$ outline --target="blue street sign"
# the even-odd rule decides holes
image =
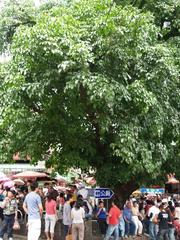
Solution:
[[[98,199],[111,199],[114,194],[114,193],[111,189],[105,188],[97,188],[99,189],[95,189],[94,192],[94,197]]]
[[[163,188],[153,189],[155,188],[140,188],[141,193],[147,193],[160,194],[164,194],[165,193],[165,189]]]

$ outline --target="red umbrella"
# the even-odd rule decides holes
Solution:
[[[47,174],[46,173],[31,171],[25,171],[20,173],[19,173],[13,176],[13,178],[23,178],[28,179],[42,177],[47,177]]]

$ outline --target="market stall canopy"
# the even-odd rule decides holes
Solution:
[[[31,171],[25,171],[20,173],[19,173],[13,176],[13,178],[23,178],[28,179],[42,177],[47,177],[47,174],[46,173]]]

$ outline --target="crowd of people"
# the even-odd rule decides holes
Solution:
[[[97,220],[100,231],[104,240],[114,239],[117,240],[127,238],[133,238],[140,237],[145,234],[151,240],[174,240],[180,236],[180,199],[179,195],[174,196],[162,195],[158,195],[151,197],[144,195],[140,197],[130,197],[122,207],[117,199],[113,199],[110,209],[106,209],[106,203],[102,200],[99,201],[94,199],[94,202],[88,200],[76,186],[72,186],[72,188],[66,192],[60,191],[54,186],[50,184],[46,184],[41,188],[39,188],[37,182],[28,181],[25,186],[19,188],[16,186],[12,189],[4,188],[0,184],[0,217],[1,221],[0,234],[0,240],[3,240],[5,233],[7,234],[9,240],[13,240],[13,229],[18,217],[20,212],[24,218],[28,217],[27,224],[28,233],[27,240],[38,240],[41,233],[43,217],[45,221],[45,227],[44,231],[47,240],[53,240],[57,221],[62,222],[64,231],[62,239],[66,240],[69,235],[74,240],[84,240],[85,226],[85,221],[89,219]]]
[[[109,240],[113,233],[115,240],[119,240],[119,237],[123,238],[133,238],[140,237],[145,234],[151,240],[174,240],[180,236],[180,202],[179,195],[175,198],[164,196],[157,196],[150,199],[144,196],[138,199],[132,198],[127,200],[125,204],[122,208],[118,208],[118,201],[114,201],[111,208],[109,212],[107,212],[102,201],[100,202],[97,214],[97,216],[101,232],[105,236],[104,240]]]

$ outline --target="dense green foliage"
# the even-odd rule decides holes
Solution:
[[[161,32],[160,37],[165,40],[167,40],[172,37],[179,36],[180,36],[180,0],[130,0],[116,0],[117,3],[124,6],[128,4],[130,4],[140,9],[144,12],[148,11],[152,13],[155,18],[155,24],[161,28]]]
[[[16,28],[20,26],[21,25],[26,25],[31,26],[35,24],[35,8],[32,3],[34,2],[30,0],[26,1],[27,0],[7,0],[3,2],[5,4],[3,8],[0,12],[0,51],[3,49],[7,48],[8,44],[11,43],[13,35],[14,35]]]
[[[13,59],[10,63],[1,66],[0,105],[0,134],[1,138],[0,155],[3,160],[11,157],[14,152],[18,151],[25,152],[31,155],[34,161],[41,159],[46,154],[47,166],[51,165],[62,171],[72,167],[79,167],[86,171],[90,166],[97,171],[96,177],[101,185],[108,185],[115,186],[121,183],[132,181],[136,184],[146,183],[162,179],[167,172],[175,172],[180,176],[179,168],[180,156],[180,109],[179,52],[178,48],[179,38],[172,35],[167,40],[165,30],[158,25],[158,14],[154,17],[149,11],[136,8],[126,3],[129,1],[121,1],[120,6],[109,0],[104,1],[98,0],[90,1],[82,0],[71,4],[71,6],[54,7],[46,11],[40,11],[35,17],[36,24],[32,26],[23,25],[16,29],[11,48]],[[122,2],[126,2],[124,7]]]
[[[45,13],[45,12],[49,11],[52,7],[57,6],[67,5],[68,6],[70,0],[53,0],[45,1],[45,3],[41,5],[37,8],[35,6],[34,0],[5,0],[3,6],[2,4],[2,9],[0,9],[0,52],[4,50],[9,50],[9,45],[11,44],[13,36],[15,32],[18,27],[23,25],[28,26],[32,26],[36,24],[36,17],[40,11]]]

